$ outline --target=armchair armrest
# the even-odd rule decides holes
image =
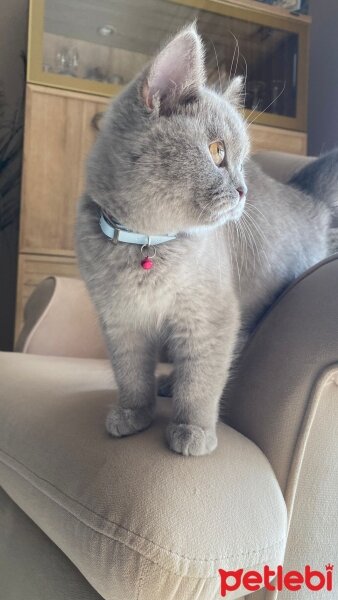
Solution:
[[[286,512],[285,503],[275,476],[266,458],[253,443],[222,423],[218,425],[219,446],[213,454],[198,458],[179,456],[169,451],[165,443],[165,431],[170,415],[170,401],[158,401],[156,418],[152,426],[140,434],[119,439],[108,437],[103,428],[108,406],[118,401],[108,361],[5,353],[0,353],[1,390],[0,395],[0,484],[8,495],[71,561],[103,599],[174,600],[216,600],[220,598],[220,580],[218,569],[233,570],[242,569],[262,572],[267,563],[273,570],[283,559],[286,541]],[[0,571],[6,576],[3,565],[8,565],[5,522],[0,528]],[[245,590],[241,588],[227,595],[227,599],[243,597]],[[14,592],[11,598],[17,600],[23,596]],[[1,547],[5,552],[5,561],[1,559]]]
[[[261,448],[273,467],[286,501],[289,518],[289,533],[285,565],[293,569],[300,567],[305,563],[323,565],[333,560],[338,542],[336,522],[336,503],[338,484],[338,309],[338,253],[320,263],[307,272],[285,291],[258,326],[243,354],[229,394],[233,400],[228,420],[233,427],[252,440]]]
[[[287,289],[268,312],[256,329],[241,357],[237,372],[232,382],[229,397],[233,399],[229,414],[230,424],[257,443],[269,459],[274,469],[282,489],[285,494],[292,461],[300,432],[305,423],[318,381],[324,372],[338,363],[338,255],[334,255],[309,270]]]
[[[314,160],[315,160],[315,157],[310,157],[275,151],[262,151],[257,153],[252,157],[269,176],[283,183],[289,181],[293,174]]]
[[[42,281],[33,292],[26,305],[24,315],[24,325],[15,346],[15,351],[24,353],[87,358],[106,358],[106,351],[95,312],[83,281],[74,278],[58,277],[53,276]]]

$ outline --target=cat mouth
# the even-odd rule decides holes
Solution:
[[[237,221],[241,216],[244,210],[245,205],[246,201],[246,196],[242,196],[236,204],[236,205],[229,210],[227,216],[228,216],[228,220],[232,220]]]
[[[222,206],[211,212],[209,216],[211,222],[215,225],[221,225],[229,221],[237,221],[241,216],[243,212],[246,200],[245,196],[240,197],[242,198],[237,199],[230,204],[222,202]]]

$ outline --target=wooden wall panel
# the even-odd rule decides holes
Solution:
[[[89,95],[70,92],[64,92],[40,86],[28,85],[25,125],[24,160],[20,246],[20,252],[36,252],[46,254],[74,254],[73,247],[74,228],[77,202],[83,188],[83,172],[86,157],[95,137],[95,131],[91,124],[92,116],[106,108],[107,99]]]
[[[307,155],[307,134],[300,132],[253,124],[249,128],[252,145],[252,152],[256,152],[262,150],[270,150],[302,155]]]

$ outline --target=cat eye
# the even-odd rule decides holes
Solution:
[[[213,141],[209,146],[209,150],[212,158],[215,164],[215,165],[219,167],[224,165],[223,164],[225,159],[225,150],[224,143],[221,141]]]

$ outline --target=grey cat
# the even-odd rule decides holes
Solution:
[[[103,126],[88,160],[86,190],[80,202],[77,229],[77,246],[80,269],[98,313],[119,389],[119,406],[111,409],[106,422],[107,431],[114,436],[125,436],[145,429],[153,421],[156,395],[154,372],[160,346],[167,345],[174,364],[172,420],[167,429],[167,439],[171,449],[185,455],[203,455],[215,449],[217,444],[216,429],[220,399],[226,383],[241,328],[247,330],[287,283],[326,255],[330,205],[334,204],[333,183],[337,181],[337,154],[330,165],[322,158],[288,185],[282,185],[267,176],[249,158],[249,142],[246,124],[238,109],[242,92],[242,80],[235,77],[222,95],[206,87],[202,42],[193,25],[179,33],[109,107],[103,119]],[[116,238],[126,230],[137,233],[142,237],[171,234],[175,239],[141,248],[141,244],[118,242]],[[106,224],[115,230],[114,241],[100,227],[101,212]],[[151,255],[156,251],[156,256],[145,260],[148,271],[140,265],[145,253]],[[240,232],[250,224],[246,238]]]

